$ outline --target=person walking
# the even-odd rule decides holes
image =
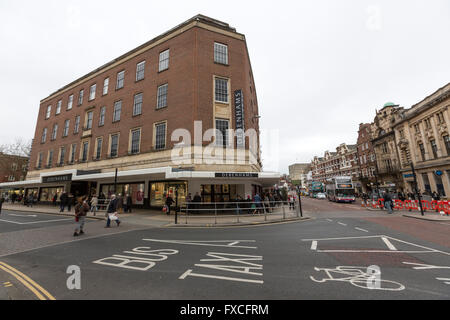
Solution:
[[[2,211],[2,206],[5,201],[5,198],[2,196],[0,196],[0,216]]]
[[[67,192],[63,192],[61,196],[60,197],[60,212],[64,212],[65,206],[67,205],[68,197]]]
[[[32,193],[30,193],[28,197],[28,199],[27,206],[32,208],[33,207],[34,197]]]
[[[113,194],[107,208],[106,216],[107,218],[107,223],[105,227],[105,228],[109,228],[112,220],[116,221],[118,228],[121,222],[118,217],[117,214],[117,200],[115,194]]]
[[[132,211],[131,212],[132,206],[132,198],[130,194],[127,194],[125,204],[126,202],[126,208],[125,212],[131,213]]]
[[[96,195],[94,195],[91,200],[91,214],[92,212],[95,217],[96,215],[96,213],[98,209],[98,199]]]
[[[75,205],[76,200],[73,194],[71,193],[69,193],[67,203],[68,208],[68,212],[71,212],[71,207]]]
[[[170,215],[170,209],[171,205],[175,202],[174,201],[170,195],[168,195],[166,199],[165,203],[167,207],[167,209],[166,214],[169,215]]]
[[[123,211],[123,205],[124,201],[123,200],[123,196],[119,193],[118,197],[117,198],[117,209],[118,213],[122,213]]]
[[[388,210],[388,214],[392,214],[392,197],[389,192],[390,191],[386,191],[383,196],[384,200],[384,205],[387,210]]]
[[[86,215],[89,210],[89,206],[87,202],[87,200],[84,196],[84,198],[79,198],[77,203],[75,207],[75,220],[77,224],[77,226],[73,235],[74,236],[78,236],[84,234],[83,227],[84,229],[85,219]]]
[[[294,202],[294,197],[295,196],[291,195],[289,197],[289,208],[290,210],[294,210],[295,209]]]

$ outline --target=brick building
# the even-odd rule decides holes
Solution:
[[[24,180],[26,176],[28,163],[29,158],[27,157],[20,156],[7,154],[0,152],[0,183],[19,181]]]
[[[47,201],[54,194],[61,194],[63,189],[76,195],[124,193],[132,194],[134,204],[145,206],[162,206],[165,196],[178,190],[180,204],[184,201],[187,194],[200,192],[205,202],[254,194],[266,183],[277,182],[279,175],[261,172],[259,142],[258,103],[255,84],[245,37],[226,23],[200,15],[198,15],[63,87],[41,101],[26,184],[28,192],[39,192],[39,201]],[[230,129],[254,132],[253,139],[239,133],[233,137]],[[18,185],[4,185],[5,188]]]
[[[360,123],[358,133],[357,148],[360,171],[359,172],[359,179],[361,182],[361,187],[363,192],[369,192],[373,190],[376,183],[376,166],[375,155],[371,140],[372,138],[372,124],[368,123]]]

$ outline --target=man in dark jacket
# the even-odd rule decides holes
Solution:
[[[84,234],[83,227],[84,229],[85,219],[86,215],[90,208],[88,204],[87,203],[87,199],[86,197],[78,199],[78,202],[75,207],[75,221],[77,222],[77,226],[74,233],[74,236],[78,236]]]
[[[68,198],[67,192],[63,192],[63,193],[60,198],[60,212],[64,212],[64,209],[67,204]]]
[[[165,205],[166,203],[167,209],[166,214],[169,215],[170,215],[170,209],[171,205],[175,202],[174,201],[170,195],[168,195],[166,199]]]
[[[3,196],[0,196],[0,215],[2,211],[2,206],[5,200]]]
[[[392,214],[392,198],[389,192],[390,191],[386,191],[383,196],[384,200],[384,205],[387,210],[388,210],[388,214]]]
[[[110,227],[111,219],[115,220],[117,224],[117,226],[119,226],[121,222],[118,218],[117,215],[117,200],[115,195],[113,194],[109,203],[106,214],[107,220],[106,228],[108,228]]]

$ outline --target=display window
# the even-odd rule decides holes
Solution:
[[[116,189],[114,184],[101,185],[100,191],[107,199],[111,198],[112,194],[116,194],[116,196],[121,195],[124,197],[129,194],[132,198],[132,205],[144,205],[144,197],[145,183],[130,183],[128,184],[116,184]]]
[[[187,182],[155,182],[151,183],[150,192],[150,205],[156,207],[160,207],[164,206],[167,196],[170,195],[174,201],[176,201],[175,196],[177,187],[178,189],[178,205],[184,205],[186,200],[187,192]]]
[[[41,188],[39,201],[44,202],[49,202],[53,201],[53,198],[55,194],[57,197],[57,199],[55,200],[59,201],[60,199],[61,194],[64,192],[64,187],[48,187],[50,188],[44,187],[46,188]]]

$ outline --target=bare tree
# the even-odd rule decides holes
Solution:
[[[32,140],[25,141],[21,138],[16,138],[12,143],[0,145],[0,152],[11,155],[27,157],[30,157],[31,152]]]

